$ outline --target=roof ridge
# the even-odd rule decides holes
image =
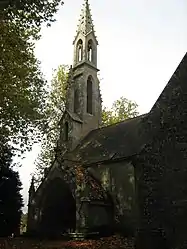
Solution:
[[[144,113],[146,114],[142,114],[135,117],[129,118],[123,120],[109,125],[105,126],[95,129],[93,130],[98,130],[113,126],[117,124],[118,124],[130,121],[135,119],[138,118],[148,115],[148,113]]]
[[[134,119],[148,115],[148,113],[144,114],[142,114],[138,116],[124,120],[124,121],[117,122],[117,123],[106,126],[91,130],[88,134],[81,139],[74,150],[68,153],[69,154],[70,154],[78,149],[79,149],[82,144],[88,137],[92,135],[92,133],[96,132],[100,130],[102,130],[115,125],[121,123],[125,123],[125,122],[134,120]]]

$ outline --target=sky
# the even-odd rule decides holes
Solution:
[[[123,96],[138,103],[140,114],[149,112],[151,108],[159,96],[186,52],[187,52],[187,0],[118,0],[114,1],[108,0],[89,0],[96,33],[99,42],[98,53],[98,63],[100,84],[104,106],[110,107],[114,101]],[[76,30],[80,13],[84,0],[64,0],[64,5],[60,7],[58,12],[55,17],[57,21],[49,28],[43,27],[41,33],[42,37],[36,44],[35,52],[36,56],[41,62],[41,69],[48,81],[52,79],[52,72],[61,64],[71,65],[73,61],[73,47],[72,43],[76,34]],[[28,191],[31,178],[30,174],[34,171],[34,162],[39,152],[40,146],[34,145],[32,152],[26,153],[25,158],[22,162],[22,166],[19,171],[23,187],[23,192],[25,203],[27,205]]]

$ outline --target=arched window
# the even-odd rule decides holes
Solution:
[[[74,112],[77,113],[79,108],[79,100],[78,91],[77,88],[74,92]]]
[[[77,44],[77,60],[78,62],[82,61],[83,57],[83,43],[81,39],[80,39]]]
[[[87,55],[88,60],[91,62],[93,61],[93,44],[92,40],[89,40],[88,42]]]
[[[68,122],[65,122],[64,132],[65,136],[65,141],[68,141],[69,135],[69,126]]]
[[[92,80],[91,76],[89,76],[87,82],[87,113],[88,113],[92,114],[93,112],[93,106],[92,101],[93,89],[92,89],[93,87]]]

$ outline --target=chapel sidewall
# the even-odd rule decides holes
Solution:
[[[113,227],[113,231],[121,234],[125,236],[132,236],[136,233],[137,220],[138,212],[136,202],[135,175],[134,167],[129,159],[125,161],[112,163],[113,164],[105,164],[94,166],[94,168],[90,167],[89,171],[100,181],[103,187],[109,194],[113,203],[113,213],[110,214],[113,215],[111,222]]]

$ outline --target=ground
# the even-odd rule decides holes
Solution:
[[[110,237],[102,238],[98,240],[88,240],[79,242],[73,241],[67,241],[69,242],[61,241],[40,241],[23,238],[7,239],[0,238],[0,249],[10,249],[14,248],[21,249],[88,249],[86,248],[95,249],[133,249],[134,247],[134,243],[133,239],[128,239],[118,236],[114,236]]]

